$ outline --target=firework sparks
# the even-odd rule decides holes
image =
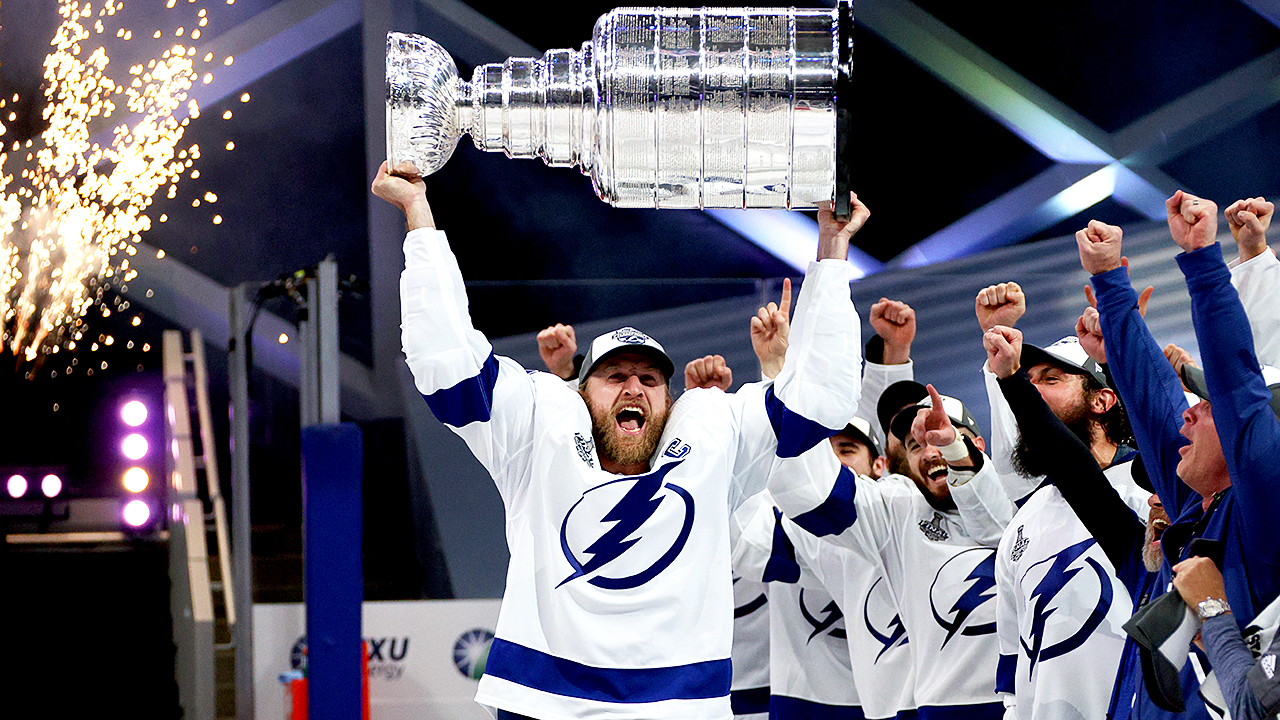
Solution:
[[[44,131],[25,143],[5,137],[4,119],[13,122],[15,113],[0,113],[0,294],[0,344],[28,362],[63,348],[73,351],[84,332],[84,316],[97,306],[104,317],[112,310],[102,302],[107,288],[121,290],[138,274],[128,261],[152,221],[145,212],[161,189],[172,199],[178,182],[201,156],[198,145],[181,146],[189,119],[199,116],[199,106],[187,94],[198,83],[210,83],[211,74],[197,66],[217,62],[209,53],[197,62],[195,46],[176,43],[156,58],[131,66],[115,80],[106,50],[94,40],[105,32],[127,42],[133,31],[123,28],[106,29],[123,5],[113,0],[100,4],[62,0],[58,8],[62,20],[50,42],[51,49],[44,62]],[[91,124],[108,121],[120,109],[136,116],[133,125],[116,125],[103,145],[93,141]],[[199,26],[208,21],[202,9]],[[19,166],[16,176],[8,166]]]

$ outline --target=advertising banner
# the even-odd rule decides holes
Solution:
[[[437,600],[423,601],[366,602],[363,606],[363,636],[368,647],[369,697],[371,720],[489,720],[489,714],[472,700],[483,668],[500,607],[500,600]],[[285,689],[280,679],[281,674],[305,669],[306,647],[304,609],[301,603],[255,604],[253,618],[255,698],[255,717],[259,720],[279,720],[285,718]]]

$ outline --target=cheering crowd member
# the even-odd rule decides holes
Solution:
[[[407,362],[432,412],[462,437],[493,478],[506,506],[507,540],[511,553],[504,602],[476,700],[503,715],[553,719],[607,715],[617,718],[730,717],[732,589],[729,564],[729,511],[764,487],[775,458],[802,453],[838,431],[853,414],[859,387],[859,329],[849,296],[848,242],[870,214],[855,198],[850,221],[840,224],[827,208],[821,215],[818,261],[810,266],[797,306],[786,364],[771,386],[749,386],[732,395],[715,390],[691,390],[673,404],[668,386],[674,365],[656,340],[627,327],[593,340],[583,361],[577,393],[553,374],[527,372],[511,359],[495,357],[488,340],[471,326],[461,274],[442,233],[435,229],[421,178],[391,174],[383,164],[372,190],[405,213],[408,230],[401,287],[403,341]],[[806,496],[824,498],[827,490],[814,488]],[[800,495],[784,483],[781,492]]]
[[[1173,563],[1189,558],[1192,540],[1202,538],[1220,542],[1227,600],[1240,619],[1250,621],[1255,613],[1275,598],[1280,587],[1280,535],[1269,526],[1280,502],[1275,491],[1278,471],[1271,459],[1280,448],[1280,431],[1255,354],[1249,323],[1216,240],[1217,211],[1214,203],[1179,191],[1166,202],[1171,235],[1184,252],[1176,256],[1192,297],[1192,318],[1204,359],[1208,399],[1189,407],[1177,374],[1168,365],[1137,312],[1135,296],[1120,261],[1121,230],[1095,221],[1077,235],[1082,263],[1091,274],[1108,355],[1144,461],[1158,496],[1173,512],[1174,522],[1162,537],[1163,554]],[[1147,717],[1158,714],[1150,693],[1137,692],[1134,716]],[[1173,572],[1166,562],[1157,585],[1166,586]],[[1194,685],[1189,664],[1183,668],[1184,685]]]

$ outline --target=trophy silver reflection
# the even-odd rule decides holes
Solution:
[[[541,58],[516,58],[476,67],[470,82],[461,79],[450,56],[438,44],[422,36],[390,32],[387,42],[387,154],[391,168],[407,161],[423,176],[438,171],[448,160],[462,134],[470,134],[477,148],[520,158],[540,158],[550,166],[576,166],[592,179],[598,197],[614,206],[632,208],[813,208],[818,202],[837,200],[836,213],[848,214],[849,169],[843,159],[851,118],[851,65],[853,20],[850,0],[840,0],[834,9],[703,9],[620,8],[603,15],[580,50],[552,49]]]

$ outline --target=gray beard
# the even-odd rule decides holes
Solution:
[[[1162,550],[1161,546],[1152,544],[1154,537],[1154,531],[1149,520],[1143,541],[1142,556],[1144,567],[1151,572],[1158,572],[1163,565],[1165,559]]]

